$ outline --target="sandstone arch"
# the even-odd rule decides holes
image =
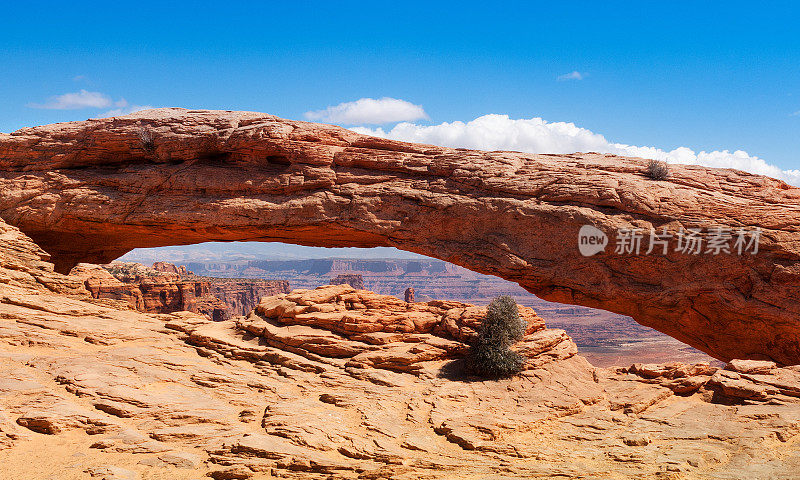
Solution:
[[[212,241],[282,241],[313,246],[396,246],[514,281],[543,298],[623,313],[725,361],[733,358],[769,358],[785,364],[800,364],[800,191],[777,180],[737,171],[675,165],[670,181],[650,181],[643,174],[644,160],[596,154],[550,155],[474,151],[396,142],[363,136],[338,127],[286,120],[260,113],[158,109],[122,117],[42,126],[0,135],[0,216],[38,241],[62,272],[79,261],[107,262],[134,248]],[[586,258],[577,253],[577,231],[588,223],[612,236],[620,227],[661,228],[760,227],[763,231],[758,255],[618,255],[610,251]]]

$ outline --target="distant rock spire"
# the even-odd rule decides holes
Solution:
[[[405,301],[408,303],[413,303],[415,300],[415,292],[413,287],[408,287],[405,291]]]

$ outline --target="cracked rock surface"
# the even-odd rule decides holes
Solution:
[[[0,470],[3,479],[158,479],[317,478],[322,479],[630,478],[791,478],[800,468],[800,369],[763,361],[733,361],[723,370],[700,364],[635,365],[627,368],[600,369],[589,366],[563,331],[548,329],[532,309],[521,309],[530,328],[516,347],[529,361],[521,376],[499,381],[483,381],[467,376],[459,367],[463,353],[480,320],[482,309],[456,302],[412,303],[341,285],[265,297],[250,315],[218,323],[194,313],[145,314],[118,303],[92,299],[79,279],[54,273],[45,253],[17,229],[0,222],[0,385]]]

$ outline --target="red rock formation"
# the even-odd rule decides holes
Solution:
[[[404,294],[404,298],[406,302],[410,303],[414,302],[415,291],[413,287],[409,287],[405,290]]]
[[[195,478],[240,479],[273,477],[309,480],[387,478],[399,480],[473,478],[621,478],[795,478],[800,470],[800,369],[762,361],[733,361],[722,371],[703,365],[637,365],[630,369],[594,369],[578,354],[569,338],[529,317],[534,327],[519,346],[529,365],[518,377],[480,382],[452,368],[465,345],[457,339],[474,332],[480,308],[452,302],[411,304],[341,285],[267,298],[249,318],[215,322],[194,313],[150,314],[119,307],[121,303],[91,299],[81,278],[55,273],[44,252],[19,230],[0,221],[0,466],[14,478]]]
[[[330,285],[311,290],[295,290],[291,293],[264,298],[254,310],[255,314],[268,318],[276,318],[281,324],[298,325],[315,325],[343,335],[358,335],[362,341],[372,341],[370,334],[405,334],[430,333],[468,344],[476,336],[481,322],[486,313],[486,308],[453,301],[434,300],[422,303],[409,303],[392,296],[380,295],[364,290],[357,290],[348,285]],[[528,324],[527,334],[534,333],[545,328],[544,322],[531,307],[519,306],[520,317]]]
[[[160,261],[152,264],[152,269],[159,272],[172,273],[176,274],[180,276],[186,276],[194,273],[187,271],[186,267],[182,265],[181,266],[177,266],[171,263]]]
[[[118,280],[125,283],[171,283],[181,281],[181,276],[175,271],[171,271],[157,270],[135,262],[115,262],[102,267]],[[97,271],[94,267],[88,265],[84,269],[78,270],[90,274]],[[105,278],[102,273],[97,273],[103,278]]]
[[[396,246],[511,280],[547,300],[584,305],[624,314],[724,360],[741,357],[800,363],[800,192],[777,180],[732,170],[675,165],[668,181],[652,181],[645,175],[646,161],[600,154],[546,155],[474,151],[404,143],[364,136],[338,127],[285,120],[259,113],[160,109],[119,117],[28,128],[0,136],[0,216],[38,241],[63,273],[80,261],[107,262],[134,248],[220,240],[288,241],[313,246]],[[616,254],[613,248],[588,258],[579,255],[577,241],[580,227],[592,224],[613,240],[623,228],[663,229],[674,235],[683,228],[743,227],[763,229],[758,254],[689,255],[671,250],[665,255]],[[141,129],[151,132],[152,142],[142,143]]]
[[[223,301],[212,294],[213,287],[211,281],[182,281],[179,273],[180,269],[160,266],[163,270],[150,269],[138,263],[115,262],[104,267],[91,264],[80,264],[71,270],[70,274],[84,279],[86,288],[94,298],[120,300],[127,303],[136,310],[152,313],[170,313],[180,311],[186,311],[205,314],[211,319],[222,320],[230,317],[232,309]]]
[[[70,273],[71,277],[79,278],[83,280],[86,288],[93,298],[98,299],[106,299],[119,300],[130,305],[131,308],[143,312],[148,311],[145,303],[144,296],[141,289],[138,284],[132,282],[128,283],[121,281],[106,269],[99,265],[89,264],[82,263],[73,268]]]
[[[296,290],[286,294],[263,298],[251,315],[238,322],[239,328],[263,338],[270,345],[300,349],[314,354],[337,358],[348,358],[347,367],[360,368],[368,367],[407,372],[417,372],[423,368],[423,362],[463,357],[475,336],[486,313],[486,308],[450,301],[432,301],[424,303],[407,303],[394,297],[356,289],[346,284],[319,287],[313,290]],[[530,307],[520,307],[520,316],[528,325],[525,338],[513,347],[528,358],[527,369],[539,368],[542,364],[556,359],[565,360],[577,354],[577,347],[562,330],[546,330],[544,322]]]
[[[208,293],[219,300],[228,307],[225,315],[227,319],[233,316],[240,316],[249,314],[258,304],[262,297],[270,296],[290,292],[289,283],[283,280],[238,279],[195,277],[208,283]]]
[[[330,280],[329,284],[334,285],[346,284],[356,289],[364,289],[364,283],[363,276],[359,274],[340,274]]]
[[[289,285],[287,281],[275,280],[213,278],[191,276],[182,280],[180,272],[187,272],[185,267],[157,261],[151,269],[134,262],[114,262],[108,265],[79,264],[70,272],[72,276],[83,278],[87,289],[95,299],[110,299],[124,301],[136,310],[153,313],[167,313],[182,311],[201,313],[216,321],[229,319],[233,316],[245,315],[252,311],[262,297],[289,292]]]

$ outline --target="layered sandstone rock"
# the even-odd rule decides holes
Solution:
[[[40,292],[48,292],[74,296],[87,296],[89,292],[85,289],[84,282],[79,278],[65,276],[54,272],[53,264],[49,262],[51,256],[36,245],[16,228],[11,226],[0,220],[0,286],[10,291],[20,288]]]
[[[639,365],[631,369],[595,369],[574,352],[574,345],[563,333],[545,328],[532,311],[523,310],[531,328],[522,343],[529,366],[520,376],[500,381],[483,381],[463,375],[457,353],[474,331],[482,310],[454,302],[411,304],[341,285],[266,298],[257,311],[246,318],[214,323],[194,313],[148,314],[120,307],[119,302],[95,303],[79,278],[54,273],[44,253],[17,229],[0,223],[0,441],[0,466],[8,479],[160,478],[179,479],[213,478],[392,479],[567,478],[792,478],[800,468],[800,398],[795,388],[800,372],[768,362],[733,361],[725,371],[702,365]],[[671,381],[704,377],[696,392],[675,393]]]
[[[171,268],[165,263],[156,264],[159,268],[149,268],[137,263],[129,262],[114,262],[105,266],[89,264],[80,264],[71,270],[71,276],[82,278],[87,289],[95,299],[106,299],[119,300],[142,312],[155,313],[169,313],[181,311],[201,313],[216,321],[231,318],[230,307],[220,299],[213,295],[210,281],[182,281],[179,268]]]
[[[238,279],[196,277],[184,267],[164,262],[156,262],[152,268],[133,262],[113,262],[107,265],[80,264],[71,270],[71,275],[82,278],[87,289],[95,299],[109,299],[122,301],[139,311],[153,313],[167,313],[186,311],[203,314],[216,321],[228,319],[234,316],[248,314],[262,297],[288,292],[289,288],[288,282],[279,280]]]
[[[82,279],[87,290],[95,299],[105,299],[118,300],[128,305],[135,310],[143,311],[147,311],[147,308],[142,291],[138,283],[128,282],[123,282],[109,272],[109,270],[99,265],[82,263],[73,268],[70,272],[70,277],[74,277]]]
[[[209,294],[218,299],[227,306],[225,314],[227,318],[249,314],[256,306],[263,297],[289,292],[289,282],[282,280],[274,280],[223,278],[189,277],[200,281],[207,282]]]
[[[182,265],[178,266],[168,262],[159,261],[152,264],[152,269],[159,272],[172,273],[176,274],[182,277],[193,274],[191,271],[187,271],[186,267]]]
[[[245,319],[237,321],[237,327],[262,338],[270,345],[303,350],[316,355],[349,359],[344,366],[358,368],[370,367],[403,372],[419,372],[427,361],[459,358],[464,356],[479,327],[487,308],[455,302],[433,301],[425,303],[407,303],[390,296],[380,295],[344,284],[321,287],[313,290],[296,290],[288,294],[263,298],[254,311]],[[531,359],[527,367],[532,369],[545,359],[567,359],[577,354],[577,347],[562,330],[546,330],[544,323],[530,307],[520,307],[520,316],[528,325],[525,339],[514,347]]]
[[[364,289],[364,280],[362,274],[340,274],[335,277],[331,279],[329,283],[332,285],[336,285],[345,284],[349,285],[356,289]]]
[[[125,283],[166,283],[177,282],[181,280],[181,275],[178,268],[171,264],[163,262],[156,262],[159,268],[149,267],[139,263],[114,261],[109,264],[102,267],[106,270],[115,278]],[[92,267],[88,266],[87,271],[93,271]],[[166,266],[171,265],[173,268]]]
[[[667,181],[649,180],[643,160],[596,154],[550,155],[474,151],[404,143],[360,135],[338,127],[286,120],[261,113],[159,109],[118,117],[36,127],[0,135],[0,216],[33,237],[52,257],[62,273],[79,262],[105,263],[134,248],[208,241],[286,241],[315,246],[396,246],[511,280],[545,299],[594,307],[625,314],[723,360],[742,358],[772,360],[785,364],[800,363],[800,190],[777,180],[732,170],[675,165]],[[593,225],[614,241],[621,229],[641,228],[646,246],[651,228],[675,236],[682,229],[762,229],[758,254],[686,254],[675,251],[674,240],[667,254],[616,254],[613,247],[588,258],[578,254],[577,233],[583,225]]]

